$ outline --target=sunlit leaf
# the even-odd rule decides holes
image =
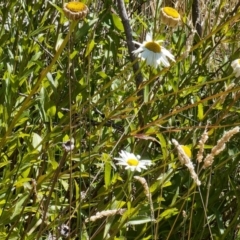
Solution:
[[[52,107],[48,108],[47,113],[48,116],[53,117],[55,116],[56,112],[56,106],[50,106]]]
[[[163,218],[167,219],[179,213],[178,209],[176,208],[171,208],[169,209],[168,209],[164,211],[160,214],[160,219],[164,219]]]
[[[114,24],[117,29],[121,31],[124,31],[124,29],[123,25],[119,16],[115,14],[111,14],[113,21]]]
[[[104,178],[105,186],[107,189],[110,185],[111,181],[111,167],[112,169],[111,164],[111,159],[108,154],[102,154],[102,158],[104,162]]]
[[[23,205],[25,201],[28,197],[28,194],[24,194],[26,195],[21,196],[18,200],[14,208],[14,210],[11,216],[11,220],[12,219],[21,213],[23,206]]]
[[[203,120],[204,114],[203,109],[203,105],[204,104],[200,103],[198,105],[198,118],[200,121]]]
[[[17,187],[21,187],[25,184],[23,183],[30,183],[32,179],[30,178],[21,178],[21,179],[17,181],[14,185]],[[31,187],[31,185],[29,184],[30,189]]]
[[[87,48],[85,55],[85,57],[89,55],[93,49],[95,45],[95,43],[93,39],[88,43]]]
[[[150,222],[154,222],[155,220],[150,217],[144,216],[137,216],[136,215],[135,220],[132,220],[128,221],[128,224],[133,225],[137,225],[144,224]]]
[[[36,147],[38,151],[41,151],[42,147],[41,143],[42,141],[41,135],[40,137],[37,133],[32,133],[32,144],[35,149]]]
[[[164,134],[158,133],[156,135],[160,142],[160,145],[163,153],[163,157],[164,159],[168,157],[167,156],[168,154],[166,141],[163,135]]]

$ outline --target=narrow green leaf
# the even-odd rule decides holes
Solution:
[[[104,174],[104,178],[105,186],[107,189],[110,185],[111,181],[111,169],[110,156],[108,154],[104,154],[103,152],[102,157],[103,161],[105,162],[104,167],[105,165]]]
[[[134,217],[135,219],[128,221],[128,224],[133,225],[137,225],[144,224],[146,223],[156,221],[154,220],[149,216],[136,216]]]
[[[224,234],[225,229],[224,226],[224,222],[222,218],[222,214],[216,209],[214,209],[214,210],[216,217],[218,229],[221,235]]]
[[[85,57],[89,55],[93,49],[95,45],[95,43],[93,39],[88,43],[86,52]]]
[[[172,185],[171,181],[167,181],[163,183],[162,188],[167,187]]]
[[[1,168],[11,163],[11,161],[7,161],[0,163],[0,168]]]
[[[204,117],[203,106],[202,102],[201,104],[200,102],[198,105],[198,115],[197,116],[200,121],[202,121]]]
[[[16,203],[13,214],[11,215],[10,219],[14,219],[13,218],[21,213],[23,207],[23,203],[24,203],[28,196],[28,194],[24,196],[21,197],[21,199],[20,197]]]
[[[54,80],[52,75],[49,71],[46,76],[50,83],[54,88],[56,91],[57,85],[57,81],[54,81]]]
[[[166,159],[168,155],[167,146],[167,144],[164,136],[162,135],[164,134],[158,133],[156,135],[160,142],[163,155],[163,159]]]
[[[37,149],[39,151],[41,151],[42,147],[40,144],[41,144],[42,140],[42,139],[37,133],[33,133],[32,136],[32,143],[33,147]]]
[[[59,181],[62,185],[65,191],[67,191],[69,187],[69,185],[67,181],[60,179],[59,180]]]
[[[170,206],[174,206],[175,203],[179,196],[179,187],[177,187],[176,191],[172,199],[172,201]]]
[[[17,181],[14,185],[14,186],[19,187],[23,186],[24,183],[28,183],[32,181],[32,178],[21,178],[21,179]]]
[[[47,25],[49,26],[39,27],[34,31],[30,33],[32,34],[29,35],[29,37],[34,37],[32,36],[39,34],[37,33],[43,32],[43,31],[48,29],[53,28],[56,26],[54,25]]]
[[[35,61],[39,59],[39,58],[42,54],[42,52],[37,52],[31,59],[30,61]]]
[[[40,226],[41,222],[42,224],[42,219],[39,219],[34,225],[27,233],[27,236],[31,236],[34,231],[35,231],[38,226]]]
[[[81,193],[80,192],[79,183],[75,180],[74,179],[75,192],[75,196],[77,200],[78,204],[80,200],[81,202],[80,198],[81,200],[80,195]]]
[[[166,141],[164,137],[161,133],[157,133],[156,135],[159,140],[161,144],[162,149],[163,148],[166,148],[167,144],[166,146]]]
[[[166,210],[160,214],[160,219],[164,219],[163,218],[167,219],[179,213],[178,209],[176,208],[171,208]]]
[[[117,29],[123,32],[124,30],[124,28],[121,20],[119,16],[115,14],[111,14],[113,21],[114,24]]]
[[[80,52],[76,50],[74,51],[70,54],[70,59],[72,59]]]

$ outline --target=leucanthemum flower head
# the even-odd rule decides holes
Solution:
[[[147,169],[147,165],[148,166],[152,165],[152,161],[148,160],[140,160],[140,157],[126,151],[123,151],[123,150],[119,153],[120,155],[121,156],[113,159],[120,161],[116,164],[119,165],[125,166],[125,169],[130,169],[131,171],[135,171],[141,172],[142,169]]]
[[[163,23],[170,27],[174,27],[179,23],[181,19],[180,15],[177,10],[173,9],[175,8],[167,7],[163,7],[165,8],[161,8],[160,13],[161,19]]]
[[[82,2],[78,2],[72,1],[74,2],[69,2],[64,4],[63,10],[65,15],[68,19],[75,20],[79,20],[85,18],[89,10],[87,6],[83,3]]]
[[[232,69],[233,67],[233,71],[236,77],[239,77],[240,75],[240,59],[238,59],[234,60],[231,64]]]
[[[142,44],[138,42],[134,41],[133,42],[138,45],[141,46],[136,50],[132,52],[143,60],[146,60],[146,64],[151,66],[155,68],[157,68],[158,65],[162,64],[166,67],[169,67],[170,65],[168,58],[172,60],[173,61],[175,61],[175,59],[173,55],[159,43],[163,41],[162,40],[154,41],[150,33],[147,33],[146,38],[146,42],[145,40]]]

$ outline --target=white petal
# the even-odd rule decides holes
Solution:
[[[147,166],[149,166],[153,164],[152,161],[148,160],[141,160],[141,162],[145,164]]]
[[[152,41],[152,32],[151,34],[150,32],[146,34],[146,40],[147,42]]]
[[[128,166],[128,164],[123,162],[119,162],[115,164],[118,165],[123,165]]]
[[[165,67],[169,67],[170,66],[169,62],[165,56],[162,56],[161,59],[161,61]]]
[[[161,52],[168,57],[173,61],[175,62],[175,59],[173,55],[166,49],[162,47],[162,48]]]
[[[143,49],[143,53],[142,51],[141,58],[142,56],[145,60],[152,52],[148,50],[148,49],[144,47]]]
[[[134,169],[136,169],[136,171],[141,172],[141,168],[138,166]]]
[[[132,42],[135,44],[140,45],[138,46],[142,46],[142,44],[138,42],[133,40]]]
[[[232,68],[233,67],[234,68],[238,66],[239,64],[239,59],[237,59],[235,60],[231,63]]]
[[[139,49],[133,51],[132,53],[136,55],[137,55],[143,51],[141,48],[137,48]]]

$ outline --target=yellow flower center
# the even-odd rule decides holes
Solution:
[[[184,145],[181,145],[182,148],[186,155],[190,158],[192,157],[192,155],[191,151],[189,147]]]
[[[240,59],[238,59],[238,63],[240,66]]]
[[[160,53],[161,51],[161,46],[157,43],[153,41],[151,42],[149,42],[145,43],[145,47],[149,50],[155,53]]]
[[[131,158],[127,160],[128,165],[133,166],[138,166],[139,162],[137,159],[133,158],[131,160]]]
[[[69,2],[66,6],[67,9],[73,12],[80,12],[86,9],[86,5],[84,3],[80,2]]]
[[[169,7],[164,7],[163,10],[167,15],[173,18],[179,18],[180,16],[178,12],[173,8]]]

